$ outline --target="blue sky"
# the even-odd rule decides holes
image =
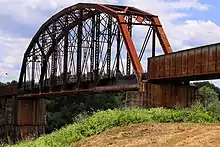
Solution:
[[[190,18],[193,19],[209,20],[211,20],[215,23],[219,25],[220,23],[220,18],[218,17],[220,4],[220,1],[216,0],[201,0],[201,3],[205,3],[209,5],[210,5],[210,10],[209,8],[208,12],[202,12],[194,11],[196,10],[189,12],[193,14],[194,15]]]
[[[220,18],[216,16],[218,15],[217,14],[219,13],[220,1],[216,0],[201,0],[198,2],[202,2],[200,3],[208,5],[209,9],[205,11],[199,11],[196,9],[191,9],[193,8],[187,9],[183,9],[178,11],[181,12],[188,13],[189,16],[183,18],[178,20],[178,23],[181,23],[186,20],[190,19],[197,20],[201,20],[205,21],[210,20],[217,24],[220,24]]]
[[[216,42],[220,42],[220,19],[219,14],[220,4],[220,0],[137,0],[97,0],[95,1],[89,0],[79,2],[95,2],[128,5],[133,6],[158,15],[160,19],[167,35],[172,46],[175,51],[192,47]],[[78,3],[78,0],[46,0],[48,1],[40,0],[1,0],[0,3],[0,51],[1,51],[0,58],[0,81],[18,80],[19,70],[21,65],[22,57],[31,39],[37,31],[40,26],[50,17],[57,12],[68,6]],[[4,76],[7,71],[8,76]],[[218,83],[218,81],[214,83]]]

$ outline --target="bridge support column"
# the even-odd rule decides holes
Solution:
[[[16,133],[15,135],[14,131],[15,132],[14,118],[15,118],[14,112],[15,100],[15,96],[4,96],[0,97],[0,142],[3,143],[10,141],[8,139],[12,140],[13,142],[12,138],[15,138]]]
[[[125,106],[128,107],[140,107],[140,103],[139,98],[140,98],[139,93],[138,91],[127,91],[126,93],[126,97]]]
[[[46,107],[43,100],[39,98],[27,97],[22,97],[17,96],[18,92],[17,89],[17,85],[8,85],[10,86],[0,88],[0,142],[3,143],[15,143],[19,141],[28,137],[37,137],[40,135],[44,133],[45,123],[45,114],[46,110],[45,109]]]
[[[0,116],[0,141],[3,143],[16,143],[24,139],[28,138],[32,138],[40,136],[40,135],[45,133],[45,106],[43,100],[37,99],[25,98],[19,99],[14,95],[10,97],[1,97],[0,100],[1,105],[0,106],[1,115]]]
[[[16,101],[15,115],[16,114],[14,125],[15,123],[16,129],[16,140],[22,140],[28,137],[37,137],[45,133],[45,117],[46,107],[43,100],[38,98],[17,98]]]
[[[126,93],[126,106],[131,107],[142,107],[142,108],[159,107],[173,108],[177,107],[187,107],[191,105],[192,103],[196,98],[196,96],[197,88],[189,85],[175,84],[152,84],[145,82],[144,82],[140,84],[140,86],[139,91],[130,91]]]

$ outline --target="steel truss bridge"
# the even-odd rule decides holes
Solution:
[[[54,95],[84,93],[124,91],[133,91],[133,94],[126,96],[126,103],[132,106],[151,107],[156,107],[160,106],[172,108],[177,104],[186,107],[190,105],[195,97],[195,88],[189,85],[190,80],[196,80],[215,79],[220,77],[220,43],[212,44],[181,51],[173,53],[169,42],[158,17],[150,13],[133,7],[102,4],[96,4],[80,3],[66,8],[53,16],[43,24],[34,36],[25,52],[21,68],[18,84],[0,88],[0,108],[2,121],[0,123],[0,130],[3,130],[6,141],[9,135],[15,142],[20,138],[24,138],[32,134],[39,135],[44,133],[45,117],[45,106],[40,99],[47,95]],[[165,55],[156,56],[156,49],[159,45]]]
[[[147,78],[146,74],[143,69],[141,62],[146,51],[147,46],[151,48],[152,52],[152,56],[155,56],[156,38],[157,37],[164,53],[169,54],[172,50],[166,36],[158,17],[154,15],[136,8],[132,7],[101,4],[90,4],[80,3],[67,8],[56,14],[43,24],[31,41],[25,53],[21,69],[18,87],[21,92],[35,95],[39,95],[70,92],[103,91],[130,89],[137,89],[138,83]],[[132,36],[139,33],[143,30],[147,30],[144,38],[134,40]],[[138,52],[134,41],[138,41]],[[136,26],[142,26],[140,31]],[[134,86],[128,86],[132,84]]]

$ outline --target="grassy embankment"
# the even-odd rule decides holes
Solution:
[[[101,133],[107,129],[118,126],[126,126],[131,124],[160,123],[176,123],[180,122],[195,123],[220,123],[220,116],[218,108],[215,106],[213,106],[208,109],[203,108],[197,105],[192,108],[186,109],[177,109],[175,110],[159,108],[145,109],[140,109],[136,108],[132,109],[126,109],[128,108],[111,110],[97,112],[90,116],[80,120],[76,123],[63,127],[63,128],[52,133],[51,134],[42,136],[33,141],[24,141],[19,144],[13,146],[18,147],[52,147],[71,146],[78,141],[89,136]]]

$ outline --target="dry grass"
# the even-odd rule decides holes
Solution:
[[[150,124],[144,125],[140,124],[136,125],[132,125],[124,127],[117,127],[106,131],[98,135],[93,136],[85,139],[75,144],[74,146],[81,147],[102,147],[107,146],[116,147],[114,146],[121,147],[125,146],[128,147],[144,147],[148,146],[157,147],[183,146],[204,147],[216,147],[220,146],[220,125],[209,124],[192,124],[182,123],[178,124],[169,123],[165,124]]]

